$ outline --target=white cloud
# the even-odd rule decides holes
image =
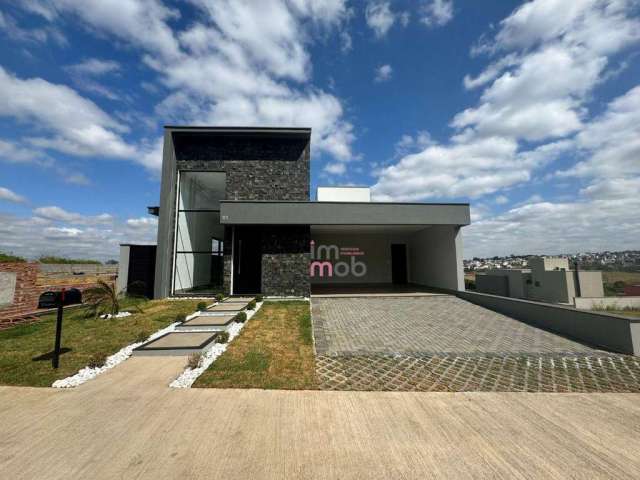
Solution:
[[[9,163],[35,163],[44,166],[50,166],[53,161],[40,151],[29,148],[25,148],[13,142],[7,141],[0,139],[0,160]]]
[[[323,170],[327,173],[335,175],[341,175],[345,173],[346,172],[346,168],[344,163],[330,163],[326,164]]]
[[[398,18],[400,23],[403,27],[407,27],[410,22],[411,16],[410,12],[406,11],[399,13]]]
[[[158,223],[157,218],[153,217],[140,217],[138,218],[133,218],[126,220],[126,224],[130,227],[138,229],[142,229],[157,228]]]
[[[44,1],[37,2],[31,1],[31,8],[37,4],[53,19],[59,15],[67,13],[75,15],[84,22],[86,27],[102,31],[107,31],[122,40],[134,42],[165,58],[175,58],[178,54],[179,50],[176,38],[167,22],[179,18],[179,10],[168,8],[157,0],[56,0],[52,2]]]
[[[0,12],[0,30],[4,32],[9,38],[15,41],[25,43],[32,43],[49,44],[54,43],[60,46],[67,46],[68,42],[65,36],[57,29],[49,26],[41,28],[24,28],[18,25],[15,19],[7,13]]]
[[[365,17],[367,25],[373,30],[376,37],[379,38],[384,37],[395,22],[395,15],[391,10],[389,1],[374,0],[369,2],[365,10]]]
[[[196,22],[188,24],[181,30],[177,28],[178,11],[164,6],[157,0],[90,0],[82,3],[72,0],[58,0],[53,13],[44,7],[49,18],[57,19],[61,14],[72,14],[91,30],[114,37],[141,51],[146,65],[157,71],[160,82],[171,91],[157,109],[158,114],[169,113],[171,121],[182,123],[287,126],[309,126],[313,128],[312,148],[343,161],[352,158],[353,126],[344,117],[344,110],[338,98],[310,85],[311,65],[308,47],[317,35],[336,30],[348,34],[343,28],[351,15],[344,0],[270,0],[263,2],[235,2],[228,0],[191,0],[199,11]],[[159,152],[156,148],[143,145],[132,151],[117,142],[118,138],[100,138],[98,142],[115,156],[126,156],[156,169],[162,158],[153,159],[149,156]],[[88,149],[67,138],[36,139],[35,144],[44,148],[56,148],[68,153],[85,154]],[[84,83],[80,87],[115,100],[116,94]],[[98,133],[91,132],[90,139]],[[37,2],[32,2],[31,11]]]
[[[637,234],[640,228],[640,217],[629,213],[640,210],[640,196],[632,195],[621,198],[597,198],[572,202],[555,203],[542,201],[517,207],[497,216],[480,220],[463,229],[465,249],[465,257],[481,256],[481,257],[512,253],[519,254],[554,254],[571,252],[634,249],[638,249]]]
[[[503,195],[499,195],[494,198],[494,202],[499,205],[503,205],[509,202],[509,200],[507,196]]]
[[[376,74],[374,80],[376,82],[384,82],[390,80],[392,75],[393,70],[391,66],[387,64],[381,66],[376,69]]]
[[[492,137],[468,143],[451,146],[432,145],[417,153],[410,154],[402,158],[397,164],[384,168],[381,173],[377,184],[372,187],[372,193],[377,200],[388,201],[388,200],[413,201],[431,197],[474,197],[493,192],[512,183],[525,181],[530,178],[528,170],[515,161],[517,145],[513,140],[497,137]]]
[[[36,258],[43,255],[55,255],[73,258],[92,258],[103,260],[118,258],[119,243],[130,243],[153,244],[156,240],[156,225],[152,218],[150,222],[134,222],[133,226],[126,222],[118,222],[114,219],[109,223],[80,224],[76,225],[63,222],[59,220],[53,221],[36,216],[29,218],[23,218],[0,212],[0,250],[32,258]]]
[[[591,91],[605,76],[609,57],[640,39],[640,21],[630,15],[629,3],[623,0],[610,3],[598,0],[587,0],[579,2],[566,2],[559,0],[535,0],[520,7],[500,23],[500,28],[494,38],[481,44],[474,51],[507,54],[504,58],[494,62],[476,78],[466,77],[465,84],[469,89],[493,81],[482,94],[480,105],[466,110],[455,117],[451,124],[458,129],[466,128],[478,135],[507,135],[534,141],[562,137],[580,129],[584,115],[583,103]]]
[[[580,194],[592,198],[617,199],[624,199],[638,196],[640,189],[640,177],[635,177],[631,178],[618,178],[598,180],[586,187],[580,190]]]
[[[583,130],[576,136],[576,146],[588,155],[586,160],[580,161],[572,167],[559,173],[562,176],[593,177],[628,177],[634,175],[640,175],[640,86],[636,86],[623,95],[612,100],[604,113],[585,126]]]
[[[99,76],[120,71],[121,67],[119,63],[113,60],[104,60],[96,58],[91,58],[79,63],[67,66],[66,69],[71,72],[82,75],[86,75]]]
[[[53,221],[63,222],[76,225],[84,225],[111,224],[113,221],[113,216],[109,214],[105,213],[93,216],[88,216],[77,213],[67,211],[57,206],[46,206],[44,207],[39,207],[33,210],[33,213],[38,217]]]
[[[353,41],[351,35],[346,31],[344,31],[340,32],[341,51],[345,54],[349,52],[353,49]]]
[[[91,182],[87,176],[82,173],[77,172],[71,173],[66,171],[63,175],[61,172],[63,179],[66,183],[83,186],[87,186],[91,184]]]
[[[32,123],[44,130],[53,133],[54,137],[31,137],[30,143],[41,148],[50,148],[75,155],[131,158],[135,156],[135,149],[124,141],[119,134],[127,130],[96,105],[65,85],[54,84],[40,78],[22,79],[12,75],[0,67],[0,116],[10,116],[20,121]],[[40,133],[37,128],[33,133]]]
[[[606,78],[609,58],[640,39],[640,20],[630,15],[627,2],[621,1],[606,5],[600,0],[567,3],[553,0],[534,0],[517,9],[499,25],[496,35],[475,48],[475,53],[503,54],[476,77],[465,76],[465,87],[469,89],[485,86],[478,105],[458,113],[450,122],[456,133],[446,143],[426,146],[421,152],[409,152],[395,164],[378,171],[378,182],[373,188],[374,194],[383,199],[423,199],[437,197],[477,197],[530,180],[534,171],[548,164],[566,152],[595,149],[588,145],[602,139],[592,160],[583,162],[563,174],[587,176],[592,169],[623,168],[631,175],[637,171],[630,163],[638,156],[637,116],[621,105],[635,103],[635,94],[621,100],[615,114],[599,122],[616,123],[615,127],[590,123],[585,105],[595,87]],[[616,128],[615,140],[597,132],[596,127],[606,132]],[[598,161],[604,154],[608,161]],[[580,131],[576,140],[570,137]],[[626,164],[619,163],[626,158]]]
[[[2,200],[14,203],[24,203],[27,201],[25,197],[17,194],[11,190],[4,187],[0,187],[0,200]]]
[[[453,19],[454,14],[453,9],[453,0],[427,0],[422,3],[420,10],[420,21],[429,27],[443,26]]]

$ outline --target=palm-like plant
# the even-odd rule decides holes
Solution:
[[[98,280],[96,287],[86,290],[83,295],[86,308],[86,315],[96,317],[105,313],[113,315],[119,313],[120,307],[119,297],[117,293],[115,285],[106,282],[102,280]]]

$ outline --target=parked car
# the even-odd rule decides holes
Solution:
[[[39,296],[38,308],[54,308],[58,306],[59,298],[62,292],[46,291]],[[82,295],[81,291],[75,288],[69,288],[71,289],[65,290],[64,305],[68,305],[77,304],[82,302]]]

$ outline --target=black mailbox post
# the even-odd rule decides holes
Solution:
[[[79,296],[71,295],[67,297],[64,287],[56,296],[57,311],[57,315],[55,339],[55,343],[52,361],[52,365],[54,369],[57,369],[59,365],[59,360],[61,345],[61,338],[63,314],[63,310],[65,305],[80,303],[80,299]]]

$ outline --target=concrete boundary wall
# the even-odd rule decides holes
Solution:
[[[640,355],[640,319],[628,318],[601,312],[594,312],[579,310],[569,307],[465,291],[452,292],[461,299],[503,314],[537,327],[551,331],[597,347],[622,353],[636,355]]]
[[[636,308],[640,309],[640,296],[625,296],[623,297],[578,297],[574,298],[575,307],[582,310],[603,309],[609,308],[617,310],[622,310],[626,308]]]

